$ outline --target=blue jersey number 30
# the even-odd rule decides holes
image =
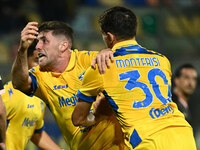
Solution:
[[[128,90],[132,90],[132,89],[137,87],[142,89],[146,96],[144,100],[140,101],[134,101],[133,104],[133,108],[144,108],[150,106],[153,101],[153,96],[149,88],[145,83],[138,81],[137,81],[140,77],[141,76],[138,70],[132,70],[134,71],[129,71],[119,74],[119,79],[122,80],[129,79],[124,88]],[[165,74],[164,73],[161,69],[151,69],[148,73],[148,79],[150,84],[152,84],[153,90],[157,98],[164,104],[171,102],[171,93],[170,88],[171,90],[170,84],[169,86],[168,81]],[[160,76],[163,79],[164,83],[164,84],[168,85],[168,98],[163,97],[163,96],[160,91],[159,86],[156,82],[155,79],[156,76]]]

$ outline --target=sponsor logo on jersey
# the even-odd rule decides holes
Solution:
[[[32,119],[25,117],[24,122],[23,120],[22,126],[25,126],[29,128],[33,126],[35,126],[36,122],[37,122],[38,118],[36,117]]]
[[[74,93],[73,96],[69,98],[65,98],[62,96],[63,97],[58,97],[58,102],[59,100],[60,107],[71,106],[76,106],[77,101],[77,97]]]
[[[34,106],[34,104],[30,105],[29,103],[27,107],[28,108],[33,108]]]
[[[53,86],[53,90],[63,89],[64,88],[68,88],[68,87],[67,83],[66,85],[57,85]]]
[[[150,117],[154,119],[157,118],[164,116],[170,113],[174,114],[172,113],[174,113],[174,108],[168,105],[168,106],[161,108],[156,108],[158,109],[152,108],[151,109],[149,112],[149,115],[152,116]]]

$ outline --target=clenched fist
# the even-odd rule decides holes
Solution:
[[[32,43],[37,37],[38,33],[38,23],[36,22],[29,22],[22,31],[21,34],[21,36],[20,47],[27,50]]]

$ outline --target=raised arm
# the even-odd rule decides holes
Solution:
[[[16,88],[20,90],[25,93],[29,93],[31,90],[31,86],[32,80],[29,76],[28,68],[27,55],[27,51],[29,47],[32,43],[37,37],[38,33],[38,29],[37,27],[38,23],[36,22],[29,22],[22,31],[21,34],[21,38],[20,45],[18,51],[17,56],[14,62],[12,69],[12,81],[14,88]]]
[[[55,143],[54,142],[48,135],[44,130],[42,132],[38,133],[34,133],[31,139],[31,141],[41,149],[44,150],[61,150],[61,148]]]

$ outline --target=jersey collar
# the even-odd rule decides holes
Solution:
[[[76,55],[74,51],[71,51],[71,55],[69,63],[66,69],[65,68],[65,73],[67,70],[67,72],[71,70],[75,67],[76,61]]]
[[[117,49],[119,49],[123,47],[131,46],[138,45],[138,43],[134,40],[125,40],[127,41],[123,41],[118,43],[114,45],[112,49],[114,53],[116,50]]]

